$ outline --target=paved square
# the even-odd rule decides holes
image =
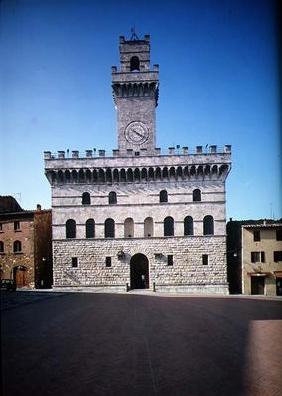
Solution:
[[[282,302],[277,300],[252,299],[241,297],[174,297],[126,294],[122,295],[79,293],[41,293],[15,292],[2,296],[2,360],[3,396],[18,395],[96,395],[142,395],[201,396],[210,395],[235,396],[280,395],[282,388],[280,371],[281,367]]]

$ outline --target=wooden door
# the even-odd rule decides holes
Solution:
[[[21,287],[26,286],[26,270],[21,268],[17,268],[16,273],[16,283],[17,287]]]

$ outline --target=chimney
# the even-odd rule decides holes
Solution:
[[[37,204],[36,209],[37,211],[41,211],[41,205],[39,204]]]

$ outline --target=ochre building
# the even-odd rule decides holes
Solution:
[[[282,295],[282,220],[272,220],[259,220],[229,221],[227,225],[227,243],[228,273],[231,293],[240,293],[250,295],[270,295],[268,296]]]
[[[150,37],[146,34],[142,40],[134,36],[130,40],[120,37],[119,49],[120,57],[120,67],[112,67],[112,91],[117,114],[117,133],[118,147],[110,154],[101,149],[97,151],[87,150],[84,156],[73,150],[69,157],[63,150],[55,154],[45,151],[45,173],[52,187],[54,287],[79,287],[84,286],[122,290],[148,288],[159,291],[171,291],[228,293],[226,262],[226,242],[225,205],[226,201],[225,182],[231,167],[231,147],[227,145],[220,149],[216,146],[190,148],[176,146],[163,151],[156,146],[156,110],[159,94],[159,65],[150,65]]]

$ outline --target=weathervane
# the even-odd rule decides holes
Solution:
[[[135,27],[134,25],[131,29],[131,38],[130,40],[132,41],[139,40],[139,39],[135,31]]]

